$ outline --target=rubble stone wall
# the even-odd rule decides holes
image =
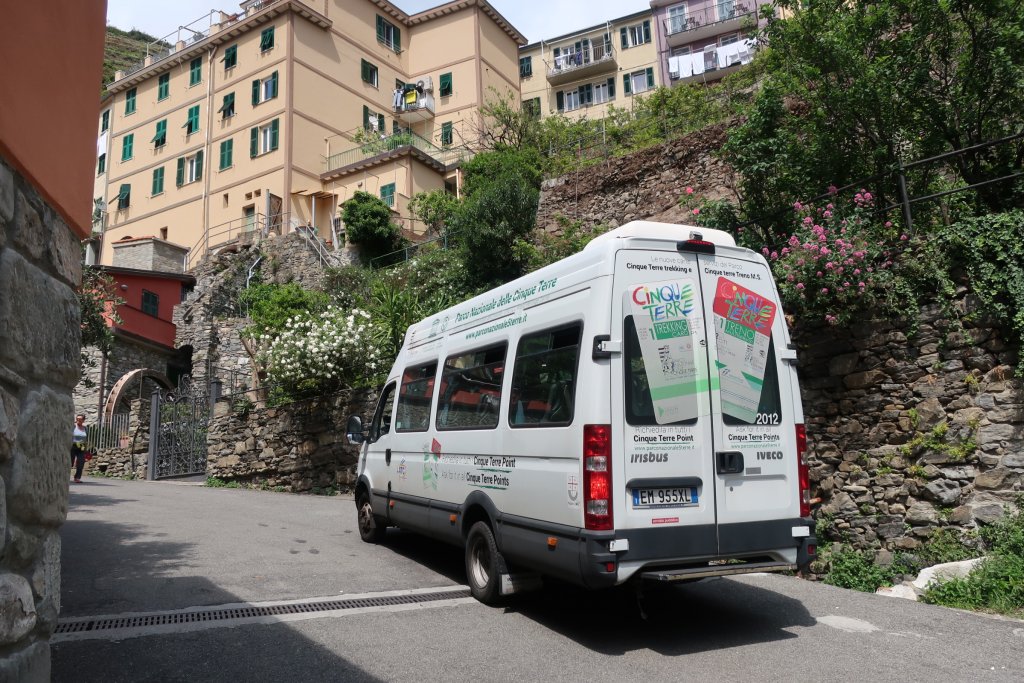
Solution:
[[[60,612],[61,543],[59,528],[67,517],[71,437],[74,409],[71,393],[79,378],[80,312],[73,288],[81,283],[81,250],[79,240],[65,222],[26,179],[0,158],[0,421],[0,681],[45,681],[50,679],[50,640]]]

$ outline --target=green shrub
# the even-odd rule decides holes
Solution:
[[[828,569],[823,580],[830,585],[866,592],[873,592],[883,585],[891,585],[894,577],[894,569],[876,564],[870,551],[859,551],[842,544],[833,544],[824,554]]]

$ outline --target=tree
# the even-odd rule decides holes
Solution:
[[[459,206],[459,201],[456,197],[444,190],[434,190],[429,192],[421,192],[413,196],[408,205],[409,212],[423,223],[428,235],[440,235],[451,221]]]
[[[118,294],[115,280],[108,274],[98,268],[85,266],[82,273],[82,283],[75,292],[80,308],[81,330],[81,362],[83,382],[91,389],[91,383],[83,369],[93,366],[93,360],[87,353],[87,348],[97,348],[104,357],[109,356],[113,348],[115,340],[111,325],[122,323],[116,308],[126,302]]]
[[[960,150],[1019,131],[1019,112],[1024,110],[1024,5],[1017,0],[882,0],[871,3],[851,3],[844,0],[819,0],[807,4],[794,0],[779,0],[778,6],[793,13],[789,19],[771,19],[762,35],[770,46],[768,82],[749,121],[732,137],[726,151],[730,161],[743,177],[741,190],[748,214],[755,216],[823,192],[828,183],[840,186],[865,177],[879,175],[875,186],[882,203],[895,195],[893,172],[901,159],[909,161],[953,150]],[[948,168],[970,184],[1003,175],[1021,166],[1024,144],[973,151],[950,160]],[[978,190],[981,204],[994,211],[1022,201],[1000,183]],[[912,193],[924,194],[938,178],[938,169],[917,171],[909,177]]]
[[[356,191],[354,196],[342,205],[342,218],[346,227],[346,236],[353,243],[362,246],[364,257],[371,258],[399,249],[401,243],[400,228],[391,221],[391,210],[380,198],[362,191]]]
[[[520,102],[517,94],[507,90],[505,94],[500,93],[493,87],[489,87],[489,96],[477,115],[476,128],[477,140],[471,146],[477,151],[491,151],[501,148],[521,149],[538,146],[540,123],[540,112],[535,112],[528,106]]]
[[[491,286],[514,279],[525,272],[527,260],[517,244],[528,239],[535,227],[541,177],[539,153],[533,149],[502,148],[496,151],[480,153],[464,165],[466,199],[453,219],[451,232],[462,254],[471,287]]]

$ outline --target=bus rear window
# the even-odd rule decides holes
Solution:
[[[633,316],[627,316],[624,321],[625,341],[625,399],[626,417],[628,424],[637,426],[670,425],[691,425],[697,423],[698,417],[684,419],[669,423],[659,423],[656,418],[651,386],[648,377],[642,351]],[[697,413],[697,396],[692,394],[687,396],[680,396],[678,400],[695,402],[693,408],[686,412]]]

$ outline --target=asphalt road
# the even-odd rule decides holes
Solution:
[[[426,604],[307,614],[269,623],[222,623],[115,631],[114,635],[56,636],[53,648],[53,681],[634,681],[794,681],[1024,681],[1024,623],[848,591],[784,576],[756,575],[675,587],[647,593],[644,619],[631,589],[592,593],[558,584],[516,598],[503,608],[487,607],[466,598]],[[90,479],[72,488],[70,514],[63,530],[62,623],[77,622],[78,618],[268,601],[302,601],[414,589],[450,589],[464,583],[461,550],[392,529],[385,545],[372,546],[359,541],[352,500],[158,483]]]

